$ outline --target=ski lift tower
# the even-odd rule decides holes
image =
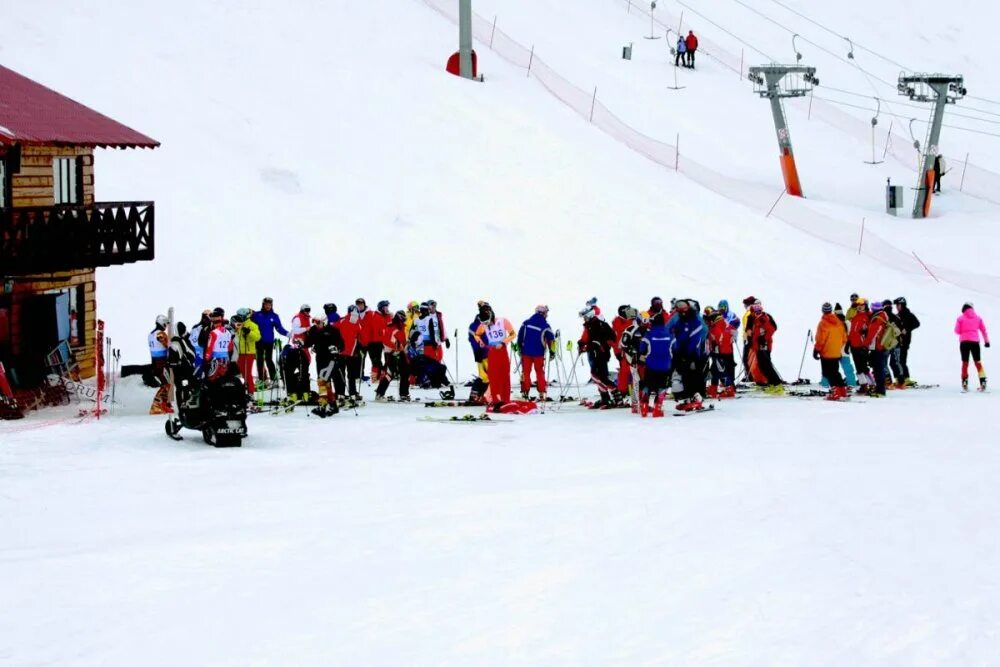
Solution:
[[[934,181],[934,160],[939,151],[939,141],[946,105],[955,103],[967,94],[963,76],[957,75],[916,73],[908,75],[900,75],[897,86],[898,93],[918,102],[929,102],[934,104],[927,135],[924,144],[913,212],[913,218],[924,218],[929,215]]]
[[[748,77],[754,84],[754,90],[761,98],[769,98],[779,145],[781,166],[787,194],[799,197],[803,196],[797,171],[788,127],[782,102],[783,98],[801,97],[810,93],[819,82],[815,76],[816,68],[811,66],[770,64],[761,66],[750,67]]]

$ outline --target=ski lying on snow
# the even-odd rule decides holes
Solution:
[[[486,413],[478,417],[474,415],[454,416],[449,418],[426,416],[417,418],[417,421],[437,423],[466,424],[480,424],[511,423],[515,421],[513,419],[497,418],[491,416]]]
[[[672,416],[677,417],[684,417],[693,415],[706,413],[715,411],[715,405],[709,405],[709,406],[694,410],[683,411],[679,410],[675,410],[672,414]]]

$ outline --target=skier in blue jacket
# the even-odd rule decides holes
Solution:
[[[653,401],[653,418],[663,417],[662,404],[669,386],[673,368],[673,358],[675,341],[665,322],[665,316],[661,311],[650,320],[651,328],[640,341],[638,362],[644,366],[642,397],[639,410],[644,418],[648,415],[650,402]]]
[[[273,354],[275,343],[275,329],[283,336],[289,337],[289,332],[282,326],[279,315],[273,311],[273,300],[269,297],[264,297],[260,310],[252,314],[251,319],[260,329],[261,337],[256,346],[256,363],[258,376],[262,382],[268,381],[272,382],[277,379]],[[266,364],[267,373],[264,372]]]
[[[547,317],[549,310],[546,305],[539,305],[532,316],[523,322],[518,332],[517,341],[521,356],[522,375],[521,380],[521,395],[524,400],[528,400],[531,384],[531,373],[534,368],[537,381],[537,387],[540,400],[545,401],[547,388],[545,372],[545,362],[546,352],[551,357],[554,353],[552,349],[555,340],[555,336],[547,321]]]
[[[683,387],[681,391],[675,393],[675,398],[682,399],[677,409],[684,410],[700,409],[702,405],[702,397],[706,394],[705,381],[707,358],[706,341],[708,332],[700,312],[700,305],[695,301],[688,299],[678,299],[675,304],[676,312],[666,325],[675,340],[674,369]]]

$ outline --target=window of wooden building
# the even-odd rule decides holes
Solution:
[[[54,204],[75,204],[82,202],[82,188],[83,182],[82,173],[82,165],[77,157],[55,157],[53,161],[53,190]]]

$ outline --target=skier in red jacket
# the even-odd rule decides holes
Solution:
[[[621,305],[618,309],[618,313],[612,322],[612,327],[615,337],[613,348],[614,355],[619,360],[619,370],[616,385],[617,390],[623,395],[628,395],[632,381],[631,374],[632,368],[622,349],[622,337],[626,330],[634,324],[637,316],[636,309],[628,305]]]
[[[698,39],[690,29],[685,41],[687,63],[687,67],[694,69],[695,53],[698,47]]]

